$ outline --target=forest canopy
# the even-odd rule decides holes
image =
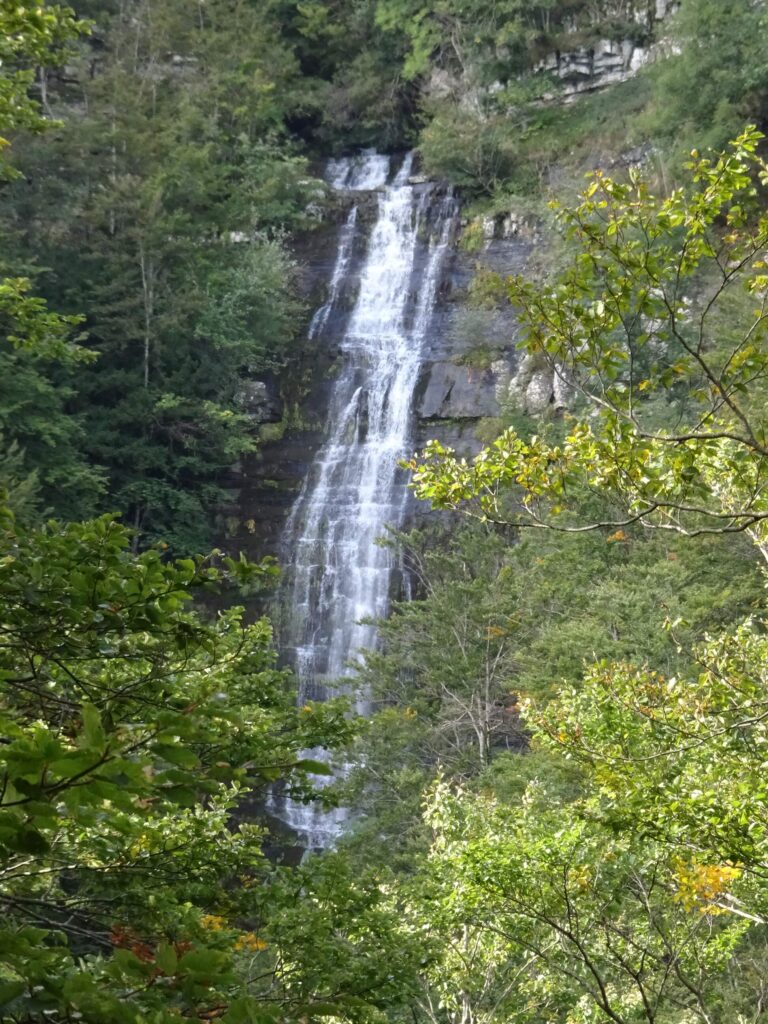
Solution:
[[[251,1024],[610,1024],[764,1024],[768,1019],[768,655],[765,630],[767,297],[765,12],[760,4],[472,0],[81,0],[65,6],[20,0],[0,5],[0,768],[0,1020],[15,1024],[168,1024],[180,1020]],[[472,294],[486,311],[516,310],[519,353],[560,380],[569,401],[538,416],[505,405],[470,459],[435,441],[409,465],[416,494],[443,514],[384,540],[411,586],[379,625],[379,644],[354,665],[372,714],[359,718],[348,695],[298,703],[295,677],[281,662],[267,608],[280,572],[273,558],[249,560],[225,536],[229,480],[237,461],[258,459],[266,434],[248,404],[253,385],[276,381],[281,406],[271,436],[288,436],[301,420],[310,301],[296,242],[333,231],[341,209],[322,177],[323,161],[371,147],[390,154],[415,147],[418,170],[459,190],[463,251],[478,256]],[[338,846],[289,863],[293,840],[269,813],[275,791],[297,803],[352,808]],[[538,221],[544,258],[513,278],[482,264],[484,222],[523,209]],[[574,97],[561,70],[569,53],[591,63],[603,43],[652,56],[638,73]]]

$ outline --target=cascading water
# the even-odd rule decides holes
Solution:
[[[350,674],[349,662],[361,650],[375,645],[375,626],[368,622],[387,613],[395,566],[390,551],[376,542],[390,526],[401,526],[407,508],[408,486],[398,462],[407,451],[411,437],[413,397],[424,343],[437,296],[441,269],[455,216],[454,199],[430,186],[409,185],[413,157],[407,156],[391,183],[390,158],[367,152],[356,159],[331,161],[326,173],[330,186],[344,192],[364,192],[379,189],[377,214],[360,271],[359,293],[340,340],[342,366],[331,392],[326,437],[289,517],[284,536],[289,583],[290,622],[282,639],[291,656],[300,682],[300,700],[328,698],[337,682]],[[283,798],[272,803],[272,809],[311,847],[330,846],[343,827],[345,811],[325,812]],[[353,270],[353,253],[359,219],[356,203],[342,228],[326,303],[317,310],[310,324],[310,338],[324,336],[343,287]],[[367,712],[364,697],[358,701],[358,712]]]

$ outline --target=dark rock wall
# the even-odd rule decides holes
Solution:
[[[498,416],[504,403],[515,397],[525,405],[534,375],[521,383],[515,346],[516,326],[513,310],[472,310],[467,303],[467,289],[479,264],[506,275],[525,272],[538,239],[535,224],[511,216],[483,221],[482,245],[470,251],[463,247],[460,230],[443,269],[438,304],[429,332],[416,393],[414,450],[419,450],[429,439],[436,439],[469,456],[481,446],[475,433],[479,420]],[[259,450],[232,469],[229,506],[223,511],[223,547],[255,558],[269,553],[285,561],[291,556],[280,547],[282,528],[315,454],[323,441],[328,396],[340,352],[334,340],[343,336],[344,321],[354,303],[357,281],[353,270],[347,280],[322,338],[304,342],[299,355],[280,379],[249,382],[244,388],[244,404],[261,438]],[[349,208],[340,201],[323,226],[295,242],[294,251],[309,316],[324,300],[334,264],[339,231]],[[376,197],[371,195],[358,214],[363,229],[359,233],[353,267],[361,265],[368,227],[375,214]],[[553,381],[546,377],[536,381],[539,407],[555,401]],[[414,520],[430,512],[427,507],[413,502]]]

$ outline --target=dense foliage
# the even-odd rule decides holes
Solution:
[[[75,327],[87,358],[67,367],[51,362],[53,340],[31,351],[4,343],[0,431],[16,455],[1,471],[7,487],[20,490],[17,512],[28,517],[49,509],[68,518],[119,509],[144,542],[166,541],[179,551],[203,549],[216,527],[226,469],[258,446],[258,430],[248,405],[249,383],[295,360],[304,316],[285,232],[311,230],[323,218],[327,195],[311,161],[319,155],[371,144],[387,149],[417,142],[426,170],[447,177],[496,210],[508,208],[517,194],[539,195],[554,162],[567,181],[601,143],[698,138],[720,144],[746,116],[762,117],[762,10],[745,2],[736,10],[705,0],[686,0],[679,13],[658,22],[655,6],[636,0],[614,3],[441,0],[437,5],[405,0],[207,3],[81,0],[67,15],[42,15],[23,39],[9,22],[3,88],[15,88],[17,99],[0,110],[14,139],[15,180],[6,185],[1,219],[6,279],[0,296],[5,334],[13,342],[26,306],[40,294],[58,316],[58,350]],[[601,39],[646,48],[673,31],[680,50],[609,94],[583,98],[575,112],[541,100],[569,85],[550,69],[552,55],[580,54],[588,62]],[[697,105],[680,111],[676,98],[692,95]],[[36,134],[58,116],[56,130]]]
[[[762,400],[766,372],[765,345],[768,222],[760,211],[757,184],[768,182],[768,165],[755,153],[762,134],[750,128],[716,159],[692,154],[689,187],[675,190],[666,200],[655,196],[639,173],[624,184],[597,172],[577,208],[561,212],[564,232],[575,245],[571,264],[552,284],[515,279],[508,283],[510,298],[520,308],[525,348],[552,364],[553,370],[595,414],[572,419],[560,444],[541,436],[524,440],[512,428],[468,464],[433,445],[415,477],[421,495],[449,507],[476,500],[478,516],[570,531],[594,528],[579,521],[578,488],[616,499],[620,509],[603,523],[619,529],[634,524],[691,535],[747,532],[763,550],[765,511],[762,490],[766,429]],[[505,487],[518,487],[519,512],[504,509]]]
[[[678,655],[663,665],[647,640],[632,657],[599,641],[599,658],[552,696],[528,687],[519,708],[542,768],[517,796],[492,778],[460,788],[440,780],[427,807],[433,838],[425,869],[426,919],[451,938],[430,978],[456,1019],[491,1019],[594,1021],[764,1020],[765,975],[765,664],[764,601],[755,587],[752,614],[693,643],[685,613],[668,606],[666,628]],[[525,349],[550,363],[574,391],[568,423],[529,437],[511,428],[470,463],[433,444],[416,471],[417,488],[442,506],[461,508],[483,520],[521,524],[567,537],[590,535],[636,545],[638,524],[648,528],[648,537],[718,535],[722,558],[732,558],[736,536],[750,534],[755,554],[764,554],[762,487],[765,459],[763,318],[765,229],[758,189],[767,168],[756,152],[761,135],[750,128],[716,159],[693,154],[688,185],[660,198],[636,172],[624,183],[596,174],[577,207],[562,211],[562,224],[573,244],[570,263],[550,280],[506,282],[520,311]],[[640,581],[635,578],[621,590],[626,598]]]
[[[235,878],[252,885],[264,871],[261,829],[244,823],[233,828],[228,815],[246,793],[278,777],[307,774],[298,750],[346,735],[342,710],[329,705],[296,711],[283,673],[274,669],[267,622],[245,625],[237,608],[209,626],[188,609],[194,592],[214,587],[225,574],[200,558],[168,566],[157,551],[131,556],[128,532],[107,518],[70,526],[51,525],[31,534],[17,530],[6,511],[3,522],[2,601],[2,796],[0,800],[0,852],[4,917],[0,941],[1,999],[12,1019],[63,1019],[76,1010],[87,1020],[135,1020],[139,1006],[159,1008],[168,1020],[174,1005],[214,1004],[233,997],[238,959],[266,947],[250,933],[263,918],[241,900],[233,907],[230,888]],[[230,570],[242,579],[272,570],[233,562]],[[222,937],[205,922],[221,918]]]
[[[104,467],[108,507],[120,509],[145,536],[166,539],[185,551],[199,549],[207,536],[221,472],[255,442],[237,398],[243,377],[279,363],[295,330],[297,307],[290,288],[291,265],[275,234],[284,224],[295,224],[320,186],[309,177],[305,164],[277,145],[282,112],[272,97],[291,67],[288,53],[280,61],[259,18],[244,10],[232,17],[222,9],[208,8],[203,24],[188,4],[156,10],[138,3],[130,10],[98,11],[103,50],[88,40],[68,68],[70,101],[81,107],[80,115],[52,141],[18,143],[24,178],[9,197],[7,226],[22,254],[31,251],[43,269],[39,283],[56,307],[86,313],[86,347],[99,358],[79,370],[70,408],[82,423],[81,447],[92,465]],[[257,45],[259,32],[270,58],[267,69],[236,52],[239,44]],[[40,466],[43,497],[50,500],[58,481]],[[6,427],[27,448],[21,425]],[[54,498],[56,511],[74,513]]]
[[[69,372],[50,366],[41,353],[1,353],[15,382],[2,400],[2,431],[17,446],[28,472],[37,474],[39,504],[69,517],[117,508],[147,541],[162,539],[182,551],[199,550],[207,543],[222,496],[221,477],[239,456],[255,449],[258,437],[247,406],[247,382],[286,364],[303,318],[284,232],[311,228],[322,214],[326,191],[310,170],[306,141],[329,145],[344,130],[347,144],[366,141],[389,118],[393,140],[401,136],[403,95],[395,89],[390,105],[378,79],[387,73],[388,47],[372,53],[363,45],[359,74],[345,61],[349,34],[365,41],[374,13],[340,4],[338,25],[324,4],[136,3],[77,5],[77,13],[93,19],[91,31],[60,68],[37,73],[44,111],[61,115],[61,125],[41,140],[29,135],[15,139],[16,182],[7,188],[3,213],[6,258],[23,267],[54,308],[84,318],[82,344],[94,359]],[[8,128],[38,128],[39,114],[18,115]],[[55,415],[43,424],[42,404]],[[56,443],[56,462],[46,456]]]
[[[362,738],[363,762],[349,781],[346,797],[362,814],[350,844],[369,860],[380,837],[387,836],[379,856],[406,867],[427,839],[421,815],[422,795],[438,770],[465,785],[489,788],[506,799],[519,797],[529,779],[541,773],[559,778],[562,768],[529,745],[528,725],[520,713],[523,697],[549,701],[564,683],[578,689],[596,652],[602,659],[642,663],[673,676],[691,667],[691,646],[706,630],[717,630],[750,613],[761,598],[762,578],[750,545],[741,539],[727,547],[715,538],[688,543],[672,537],[649,536],[638,530],[574,536],[536,533],[514,542],[482,526],[454,527],[450,530],[401,538],[406,563],[418,580],[418,599],[396,605],[392,615],[381,624],[382,650],[367,654],[359,676],[377,700],[378,711]],[[664,625],[676,621],[673,634]]]
[[[764,593],[767,279],[764,139],[744,122],[765,117],[765,14],[761,4],[686,0],[660,24],[655,3],[566,0],[265,0],[79,0],[71,9],[23,1],[0,5],[0,124],[3,186],[0,304],[0,1020],[22,1024],[164,1024],[172,1021],[484,1024],[763,1024],[768,1018],[768,844]],[[564,193],[601,146],[613,151],[644,142],[646,172],[595,174],[579,200],[555,202],[564,239],[544,280],[481,275],[482,301],[519,307],[526,351],[562,378],[573,394],[566,417],[534,421],[521,415],[471,463],[435,444],[414,467],[417,492],[441,508],[471,513],[395,539],[414,584],[414,600],[397,604],[357,669],[376,711],[364,725],[349,719],[344,701],[296,706],[291,674],[277,667],[269,622],[251,614],[250,599],[276,575],[272,564],[199,554],[215,526],[225,471],[259,444],[246,399],[253,380],[290,377],[305,316],[288,237],[317,227],[333,204],[316,172],[321,157],[353,148],[418,146],[424,168],[461,186],[479,211],[503,212],[553,179]],[[355,808],[340,849],[284,867],[265,810],[276,780],[297,799],[343,800]],[[590,54],[602,40],[657,48],[658,61],[624,84],[564,108],[552,55]],[[314,792],[310,778],[330,770],[305,750],[337,751],[351,769],[338,785]],[[678,159],[690,139],[719,145],[743,131],[724,153]],[[249,608],[226,607],[240,590]]]

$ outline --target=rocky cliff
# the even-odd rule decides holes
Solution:
[[[468,301],[468,288],[479,264],[505,275],[524,271],[538,240],[538,227],[533,219],[509,214],[481,220],[479,245],[476,225],[463,221],[441,272],[437,305],[429,328],[415,392],[415,448],[434,438],[469,454],[480,446],[475,432],[480,421],[498,416],[504,405],[512,400],[533,413],[563,400],[551,374],[519,361],[515,347],[516,325],[513,310],[473,309]],[[241,400],[260,437],[259,451],[234,467],[230,483],[230,504],[224,512],[226,545],[253,556],[279,552],[282,528],[316,452],[324,439],[330,390],[341,363],[338,342],[359,284],[353,272],[345,279],[321,339],[304,339],[299,355],[284,374],[247,382]],[[329,210],[322,226],[294,241],[294,254],[300,270],[300,286],[310,317],[327,300],[340,232],[350,209],[348,201],[340,200]],[[374,192],[359,205],[361,223],[352,262],[362,257],[377,198]]]

